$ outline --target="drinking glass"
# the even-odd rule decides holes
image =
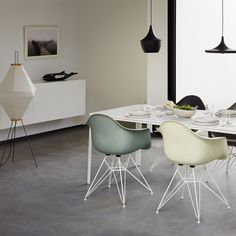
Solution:
[[[211,118],[214,114],[215,108],[213,104],[208,105],[207,103],[206,106],[206,114],[210,116]]]
[[[227,126],[231,124],[231,116],[229,112],[227,112],[227,109],[222,115],[222,126]]]
[[[150,111],[151,109],[151,102],[150,98],[148,98],[144,100],[143,103],[143,110],[146,111]]]
[[[159,110],[155,110],[154,113],[153,111],[155,119],[161,118],[165,113],[163,111]]]

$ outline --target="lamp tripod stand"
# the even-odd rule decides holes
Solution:
[[[34,161],[36,168],[38,168],[37,162],[33,151],[31,146],[27,132],[24,124],[22,119],[11,119],[11,122],[7,137],[6,141],[5,141],[1,158],[0,167],[7,163],[12,157],[12,162],[14,162],[15,158],[15,150],[16,138],[16,134],[17,122],[20,122],[23,128],[24,133],[25,135],[25,139],[28,145]],[[7,146],[9,142],[9,150],[7,154]]]

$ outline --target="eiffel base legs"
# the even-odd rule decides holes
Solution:
[[[160,202],[157,208],[156,214],[157,213],[158,213],[161,208],[179,191],[182,190],[181,199],[185,198],[184,197],[184,193],[185,187],[186,187],[190,197],[191,202],[194,212],[195,216],[197,219],[198,223],[200,223],[201,203],[201,187],[203,186],[207,189],[220,200],[227,205],[227,208],[230,208],[228,202],[224,196],[216,182],[209,171],[204,167],[202,172],[201,173],[199,178],[196,178],[195,169],[194,167],[190,167],[186,166],[186,169],[184,174],[182,174],[180,170],[181,166],[178,166]],[[205,183],[204,178],[206,175],[213,184],[215,189],[214,191],[210,186]],[[172,189],[173,190],[169,191],[173,183],[175,178],[178,174],[180,177],[180,179],[177,183]],[[193,185],[192,188],[192,192],[191,189],[191,184]]]

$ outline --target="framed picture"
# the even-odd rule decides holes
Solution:
[[[58,57],[59,53],[59,27],[57,26],[25,26],[24,29],[24,45],[25,59],[36,59],[45,58]]]

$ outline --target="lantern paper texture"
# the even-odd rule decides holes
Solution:
[[[25,112],[26,111],[29,104],[33,98],[35,94],[36,89],[24,68],[23,65],[19,64],[12,64],[9,69],[4,79],[0,85],[0,103],[12,121],[13,120],[18,120],[22,119]]]

